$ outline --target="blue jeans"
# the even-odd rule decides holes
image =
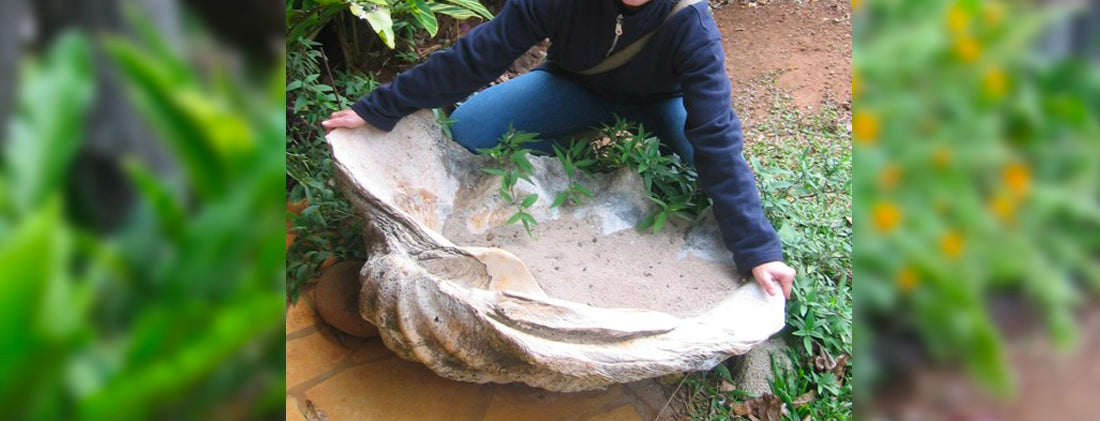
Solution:
[[[686,163],[692,163],[693,150],[684,133],[686,114],[681,97],[677,97],[646,104],[620,104],[603,99],[564,77],[544,71],[532,71],[503,83],[489,88],[471,97],[453,112],[452,134],[455,141],[476,154],[478,149],[496,146],[511,124],[515,130],[539,134],[541,141],[530,145],[531,149],[551,153],[554,142],[568,142],[570,137],[607,125],[614,124],[616,116],[632,122],[641,123],[645,131],[659,137],[665,152],[675,152]]]

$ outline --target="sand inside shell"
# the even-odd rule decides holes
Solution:
[[[451,215],[444,224],[444,236],[459,246],[499,247],[513,253],[525,263],[537,282],[549,296],[605,308],[638,308],[660,311],[679,316],[696,316],[704,313],[742,284],[732,264],[725,265],[702,259],[681,251],[684,247],[684,230],[667,228],[658,234],[640,233],[632,229],[624,229],[608,235],[602,234],[599,222],[595,216],[576,217],[564,211],[558,219],[543,221],[529,235],[520,224],[495,226],[481,233],[470,232],[462,215]]]

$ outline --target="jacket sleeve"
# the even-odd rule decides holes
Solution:
[[[390,83],[375,90],[369,95],[359,100],[351,107],[357,114],[374,127],[387,131],[391,130],[400,119],[420,109],[441,107],[460,101],[497,78],[520,56],[531,47],[547,37],[558,0],[508,0],[495,18],[473,29],[448,50],[431,55],[426,61],[400,74]]]
[[[743,139],[740,121],[732,109],[730,82],[724,66],[724,55],[717,30],[710,31],[704,29],[705,35],[685,43],[686,48],[680,48],[677,59],[687,116],[685,132],[694,149],[694,158],[700,188],[713,200],[713,210],[725,244],[733,254],[735,263],[740,273],[746,273],[759,264],[783,260],[781,244],[772,225],[765,218],[754,177],[742,153]]]

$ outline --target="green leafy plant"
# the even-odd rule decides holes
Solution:
[[[760,143],[751,145],[747,154],[756,175],[765,213],[776,228],[783,244],[787,262],[798,271],[787,312],[788,337],[794,346],[790,351],[792,366],[789,372],[773,370],[774,377],[773,392],[796,411],[791,418],[852,419],[851,358],[853,354],[852,246],[851,206],[852,202],[850,135],[839,125],[836,107],[826,106],[815,114],[807,115],[784,107],[776,111],[771,121],[759,128],[749,128],[746,135],[757,138],[785,139],[774,144]],[[793,405],[794,401],[812,391],[817,398],[806,406]]]
[[[286,9],[288,42],[293,42],[299,38],[312,39],[321,28],[338,13],[346,10],[356,17],[365,20],[388,48],[395,49],[396,32],[422,29],[434,38],[439,28],[439,23],[436,15],[444,15],[460,20],[478,17],[488,20],[494,16],[477,0],[446,0],[439,2],[428,0],[368,0],[364,1],[344,0],[288,0]]]
[[[437,108],[432,110],[433,114],[436,119],[436,121],[440,126],[441,130],[446,138],[451,139],[453,138],[452,132],[452,128],[456,120],[447,115],[447,113],[442,109]]]
[[[395,48],[395,32],[407,28],[419,28],[425,30],[430,36],[434,37],[439,27],[436,13],[446,15],[461,20],[479,16],[485,19],[492,19],[492,14],[476,0],[445,0],[448,4],[434,2],[427,0],[369,0],[360,2],[349,2],[349,9],[352,14],[367,21],[386,45],[391,49]]]
[[[598,132],[602,135],[590,140],[574,140],[566,147],[553,145],[554,154],[565,170],[568,182],[567,188],[555,196],[550,208],[558,207],[568,202],[579,204],[583,197],[591,197],[594,193],[579,181],[578,175],[598,171],[608,172],[625,167],[637,172],[642,177],[647,194],[647,198],[658,206],[658,210],[641,221],[637,228],[659,233],[670,216],[690,220],[708,208],[711,202],[697,187],[697,174],[676,155],[663,155],[660,150],[660,140],[646,133],[639,125],[620,119],[613,125],[605,127]],[[517,213],[509,220],[509,224],[522,221],[528,230],[538,222],[525,210],[538,199],[530,195],[518,201],[513,196],[512,189],[518,180],[530,180],[531,165],[527,158],[532,151],[521,146],[538,140],[532,134],[516,132],[510,128],[496,147],[479,151],[497,159],[501,168],[483,169],[486,173],[501,176],[501,195],[507,203],[517,205]]]
[[[528,235],[532,235],[532,228],[537,226],[537,221],[527,210],[537,202],[538,194],[529,194],[521,199],[517,197],[513,189],[520,179],[530,183],[533,167],[528,158],[532,150],[524,146],[538,141],[536,134],[515,131],[511,125],[498,144],[492,148],[480,149],[479,153],[487,155],[497,160],[498,168],[483,168],[482,171],[488,174],[500,177],[500,185],[498,192],[502,199],[508,204],[516,207],[516,212],[506,221],[510,225],[521,221]]]
[[[614,125],[604,127],[601,131],[602,137],[596,139],[594,149],[597,161],[602,169],[609,170],[626,167],[635,171],[642,177],[648,199],[660,208],[641,221],[638,228],[658,233],[666,223],[669,217],[675,217],[689,221],[707,209],[712,202],[697,188],[697,174],[692,167],[683,163],[676,154],[665,155],[661,153],[659,139],[645,132],[642,126],[618,118]]]
[[[814,114],[805,114],[784,103],[777,103],[768,120],[744,127],[746,138],[755,140],[746,147],[746,155],[755,174],[765,214],[776,228],[784,248],[786,262],[798,272],[786,311],[786,328],[781,337],[791,346],[786,353],[791,366],[773,366],[771,391],[790,411],[784,419],[852,419],[852,383],[853,334],[851,193],[852,189],[850,135],[840,124],[837,109],[827,105]],[[730,403],[743,403],[756,398],[725,391],[721,386],[726,368],[720,365],[710,372],[692,375],[690,405],[697,419],[712,419],[730,416]]]
[[[288,53],[286,69],[288,80],[286,87],[287,113],[290,117],[286,135],[286,177],[291,180],[287,194],[288,204],[302,204],[302,211],[287,213],[290,225],[287,233],[293,235],[294,241],[288,245],[286,260],[287,293],[292,300],[296,300],[301,287],[319,274],[326,261],[366,259],[366,253],[360,236],[361,220],[349,202],[344,198],[335,185],[335,173],[321,124],[332,112],[350,107],[352,100],[374,89],[378,85],[370,76],[347,72],[329,73],[325,58],[317,43],[302,39]]]
[[[557,194],[550,208],[556,208],[568,202],[575,204],[580,204],[583,197],[593,197],[593,192],[578,181],[578,171],[585,174],[589,174],[589,168],[593,167],[597,162],[590,142],[580,141],[575,141],[565,148],[560,147],[556,144],[553,145],[553,151],[565,170],[568,182],[567,189]]]
[[[771,355],[771,368],[773,375],[770,385],[773,393],[792,412],[787,414],[786,419],[795,420],[809,419],[836,420],[853,420],[851,373],[846,367],[847,361],[831,361],[841,367],[820,367],[794,360],[802,355],[796,351],[792,351],[786,356],[795,362],[789,367],[784,367],[778,364],[776,355]]]

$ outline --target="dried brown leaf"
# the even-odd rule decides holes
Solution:
[[[327,421],[328,419],[327,414],[316,406],[313,401],[306,399],[306,409],[303,414],[308,421]]]
[[[838,383],[842,380],[845,374],[847,367],[847,363],[850,357],[848,354],[842,354],[836,361],[834,366],[831,370],[835,377]]]
[[[737,390],[737,387],[733,384],[727,381],[724,380],[720,382],[718,386],[718,390],[722,392],[731,392]]]
[[[816,371],[821,372],[829,370],[828,363],[824,357],[820,356],[816,356],[812,358],[812,364]]]
[[[816,390],[810,390],[810,391],[798,397],[792,401],[792,405],[796,407],[802,406],[812,402],[817,399]]]
[[[779,398],[769,393],[766,393],[758,398],[749,400],[745,404],[749,412],[748,418],[763,421],[780,421],[786,412],[785,406]]]
[[[735,415],[741,417],[745,417],[749,415],[750,411],[748,407],[745,403],[731,403],[731,409]]]

